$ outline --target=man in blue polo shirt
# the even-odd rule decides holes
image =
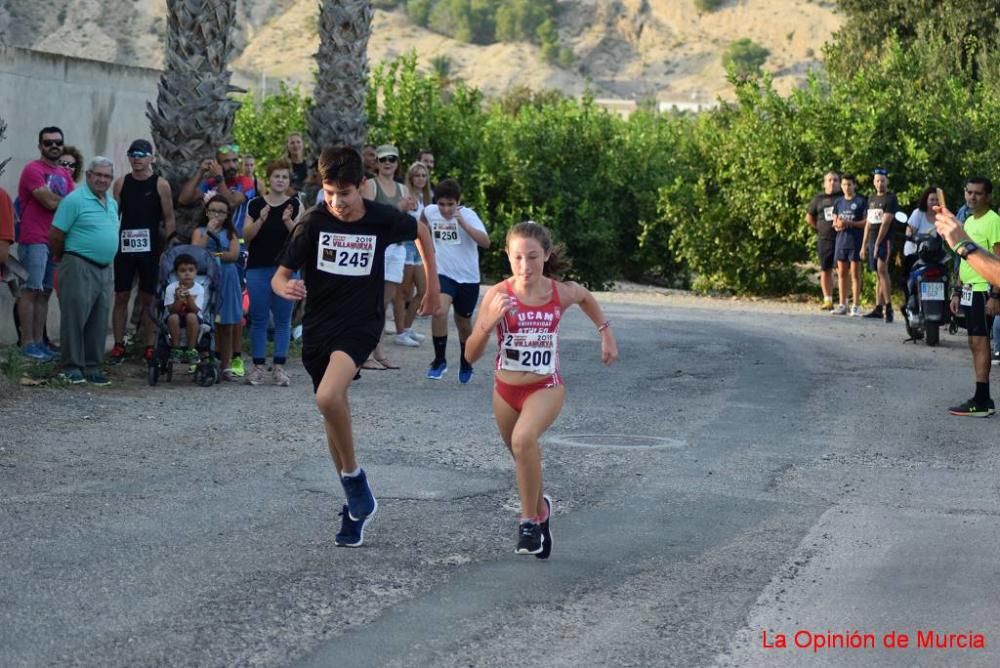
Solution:
[[[113,179],[113,161],[100,155],[91,161],[86,172],[86,184],[63,198],[54,218],[48,241],[53,256],[61,258],[60,275],[61,353],[64,377],[71,383],[89,383],[104,386],[111,384],[100,370],[104,353],[113,282],[112,266],[118,247],[118,205],[109,192]]]

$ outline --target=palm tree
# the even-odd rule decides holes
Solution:
[[[170,183],[176,196],[185,179],[190,177],[200,160],[214,155],[217,148],[231,142],[234,114],[240,104],[229,97],[230,93],[243,90],[231,85],[228,64],[233,48],[229,30],[235,22],[236,0],[167,0],[168,19],[165,67],[159,83],[156,107],[147,102],[147,113],[158,155],[157,165],[161,173]],[[182,238],[190,237],[193,217],[199,212],[195,209],[177,210],[178,235]]]
[[[374,11],[371,0],[322,0],[319,20],[320,46],[316,57],[318,68],[313,105],[309,113],[309,135],[313,151],[317,153],[324,147],[341,142],[360,149],[367,135],[366,97],[368,72],[367,48]]]

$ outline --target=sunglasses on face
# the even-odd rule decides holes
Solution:
[[[75,168],[76,164],[76,162],[72,161],[66,161],[62,160],[57,162],[57,164],[64,167],[69,168]]]
[[[44,147],[60,147],[64,145],[64,140],[54,140],[48,139],[50,140],[44,140],[41,142]]]
[[[381,163],[396,163],[399,159],[395,156],[386,156],[377,159]]]
[[[131,151],[127,153],[127,157],[134,158],[144,158],[149,157],[153,154],[143,151]]]

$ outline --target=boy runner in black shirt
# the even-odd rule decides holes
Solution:
[[[370,490],[364,472],[358,465],[355,454],[347,390],[358,369],[380,341],[384,313],[383,286],[385,246],[415,238],[427,276],[427,289],[420,311],[433,315],[438,309],[440,292],[433,246],[428,229],[411,216],[392,207],[363,200],[359,188],[365,181],[361,155],[349,147],[326,148],[320,156],[318,170],[322,183],[324,203],[305,214],[278,260],[279,265],[272,281],[272,290],[284,299],[301,300],[309,293],[303,320],[303,363],[313,381],[317,405],[323,416],[329,449],[347,497],[347,504],[342,507],[342,527],[335,539],[336,545],[356,547],[363,543],[363,532],[377,510],[377,503]],[[301,269],[304,280],[292,278]]]

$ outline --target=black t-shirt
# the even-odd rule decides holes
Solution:
[[[274,267],[278,264],[278,256],[288,239],[289,231],[283,221],[284,209],[291,207],[293,220],[297,217],[301,208],[301,203],[297,197],[292,197],[280,206],[271,207],[267,218],[250,244],[246,268]],[[260,217],[260,213],[267,203],[263,197],[256,197],[248,203],[248,216],[256,220]]]
[[[392,207],[365,200],[366,214],[357,222],[343,222],[331,214],[325,206],[318,206],[306,212],[278,259],[281,266],[302,271],[308,292],[303,320],[303,349],[322,346],[332,338],[357,335],[377,338],[381,335],[384,313],[384,256],[387,245],[417,238],[417,222],[415,218]]]
[[[843,196],[839,191],[829,195],[824,192],[815,195],[809,205],[807,211],[813,217],[816,222],[818,236],[824,239],[828,239],[832,240],[836,237],[836,233],[833,228],[834,203]]]
[[[869,224],[878,226],[882,224],[884,214],[895,214],[899,209],[898,201],[896,195],[890,191],[883,195],[874,194],[868,199],[868,203],[866,215],[866,220]]]
[[[292,163],[291,179],[290,182],[292,188],[297,192],[302,191],[306,180],[308,177],[308,163],[304,161],[300,163]]]

